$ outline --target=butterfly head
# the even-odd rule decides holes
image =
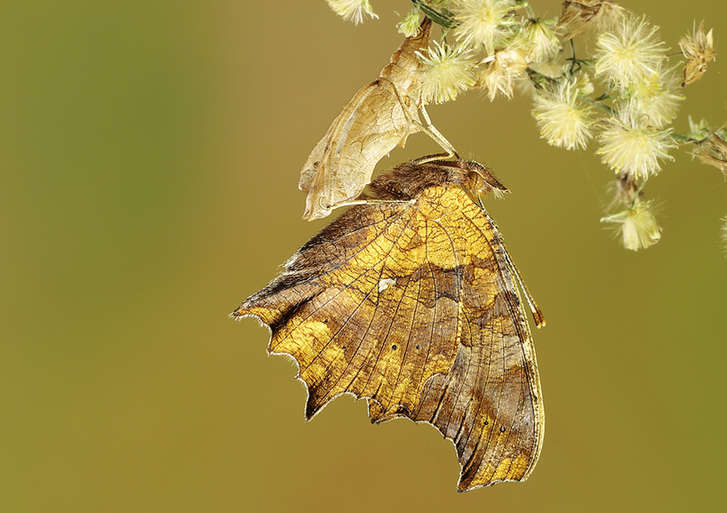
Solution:
[[[493,192],[497,195],[501,195],[510,192],[508,188],[503,185],[485,166],[475,161],[467,161],[462,164],[467,171],[465,185],[469,190],[476,194]]]

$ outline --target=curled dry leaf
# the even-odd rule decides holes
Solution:
[[[704,20],[698,26],[694,28],[693,33],[680,38],[679,45],[686,60],[686,62],[683,72],[683,77],[682,88],[700,79],[707,69],[709,63],[716,59],[716,54],[714,50],[713,29],[705,33],[704,26]]]
[[[453,148],[431,124],[424,108],[422,89],[421,61],[415,52],[427,49],[430,40],[431,20],[424,19],[416,36],[406,38],[399,49],[392,56],[391,61],[381,72],[378,79],[359,90],[334,120],[325,135],[316,145],[302,169],[298,188],[307,193],[304,219],[309,220],[325,217],[336,207],[357,197],[369,182],[376,164],[398,145],[403,146],[410,134],[425,131],[442,145],[450,154],[454,154]],[[424,118],[425,124],[420,123],[420,111]]]
[[[703,163],[715,167],[727,176],[727,138],[721,137],[719,132],[712,132],[706,140],[696,145],[692,155],[698,159]]]
[[[563,9],[556,28],[559,34],[565,39],[570,39],[583,32],[591,26],[595,24],[599,26],[607,25],[622,15],[626,10],[617,3],[605,0],[565,0],[563,3]]]
[[[287,262],[283,274],[243,302],[232,314],[235,318],[254,316],[271,328],[268,352],[291,355],[299,365],[298,377],[307,385],[306,418],[311,418],[332,399],[344,393],[367,399],[370,419],[377,423],[400,417],[432,424],[455,445],[461,469],[458,489],[462,491],[499,482],[525,480],[535,467],[543,440],[543,406],[533,342],[517,285],[521,286],[537,326],[545,325],[544,317],[531,298],[509,256],[494,222],[474,196],[482,191],[507,191],[484,167],[475,162],[435,161],[407,163],[371,182],[372,197],[364,204],[357,204],[311,239]]]

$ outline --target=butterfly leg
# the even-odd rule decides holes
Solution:
[[[423,125],[420,119],[414,119],[411,115],[395,84],[389,80],[379,77],[379,82],[388,84],[393,90],[405,118],[409,126],[414,126],[426,133],[446,151],[444,159],[455,157],[458,161],[460,158],[452,144],[443,136],[433,124],[424,106],[418,107],[418,111],[424,119],[425,123]],[[409,135],[407,132],[402,138],[401,146]],[[439,156],[435,158],[431,160],[443,160]],[[420,163],[428,162],[430,160],[424,160]]]
[[[413,199],[409,200],[390,200],[368,199],[364,199],[360,200],[352,200],[337,204],[334,208],[345,207],[343,206],[366,205],[386,205],[407,204],[412,205],[416,203],[416,200]]]
[[[446,160],[452,156],[450,153],[438,153],[436,154],[426,155],[418,158],[411,161],[412,164],[417,165],[429,162],[442,160]]]
[[[447,158],[455,157],[457,160],[461,160],[458,154],[453,146],[439,131],[433,124],[424,105],[420,105],[419,110],[426,124],[423,127],[420,122],[419,125],[423,131],[439,144],[447,153]]]

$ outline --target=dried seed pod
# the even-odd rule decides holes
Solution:
[[[563,3],[563,9],[557,25],[557,30],[564,39],[570,39],[583,32],[590,27],[594,25],[601,27],[608,26],[623,15],[626,10],[617,3],[603,0],[565,0]]]
[[[692,34],[682,37],[679,42],[680,49],[687,60],[683,71],[684,77],[681,85],[684,87],[700,79],[702,75],[706,72],[708,64],[716,59],[716,54],[714,50],[713,33],[713,28],[706,32],[704,31],[704,20],[698,26],[694,28]]]
[[[703,163],[715,167],[727,175],[727,140],[717,132],[713,132],[705,141],[697,145],[693,152],[693,156],[699,159]]]

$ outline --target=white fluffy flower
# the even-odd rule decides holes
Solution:
[[[519,47],[512,47],[505,49],[496,51],[494,55],[486,59],[485,66],[480,75],[479,82],[483,88],[487,90],[490,101],[494,101],[498,91],[508,98],[512,98],[513,92],[513,87],[516,81],[524,76],[528,63],[524,53]]]
[[[397,31],[406,37],[412,37],[418,34],[422,17],[419,8],[414,8],[408,12],[397,25]]]
[[[657,37],[658,27],[648,23],[644,17],[639,18],[626,16],[615,27],[612,31],[603,33],[598,37],[595,55],[596,61],[595,65],[596,75],[604,77],[620,88],[625,89],[635,83],[640,82],[657,71],[664,60],[667,49],[664,43]]]
[[[518,37],[520,43],[528,52],[528,57],[531,62],[541,62],[546,61],[558,53],[561,48],[560,40],[554,30],[554,23],[547,20],[539,20],[531,19],[526,21]]]
[[[627,105],[607,120],[607,126],[598,138],[602,146],[596,151],[602,158],[602,162],[610,167],[618,174],[626,174],[637,180],[645,180],[651,175],[657,174],[661,168],[660,160],[666,159],[673,160],[667,151],[676,147],[671,135],[671,129],[660,130],[648,125],[645,117],[636,115],[633,108]]]
[[[516,7],[514,0],[455,0],[450,8],[454,14],[457,24],[454,32],[456,37],[463,45],[475,48],[484,47],[488,55],[493,53],[498,42],[512,33],[511,28],[519,23],[509,15]]]
[[[655,73],[648,74],[642,81],[635,84],[632,89],[632,105],[636,113],[647,117],[651,125],[661,128],[672,122],[676,117],[680,104],[685,98],[680,92],[680,81],[673,69],[663,71],[659,67]]]
[[[651,204],[647,202],[642,202],[637,200],[631,209],[609,216],[602,218],[600,222],[613,223],[618,224],[624,248],[634,251],[647,248],[659,242],[661,235],[661,230],[651,210]]]
[[[593,124],[591,108],[579,99],[578,79],[568,79],[560,82],[553,91],[537,92],[534,97],[534,107],[532,113],[540,130],[541,137],[551,145],[564,148],[568,150],[579,149],[585,149],[588,141],[591,137],[591,128]]]
[[[434,46],[429,48],[426,54],[416,52],[423,64],[422,93],[425,103],[442,103],[456,99],[459,93],[472,87],[475,83],[473,72],[474,63],[469,52],[461,48],[452,48],[446,44],[441,44],[435,40]]]
[[[378,18],[378,16],[374,13],[369,0],[326,0],[333,11],[347,21],[350,21],[356,24],[362,23],[364,19],[364,15],[368,15],[372,18]]]

